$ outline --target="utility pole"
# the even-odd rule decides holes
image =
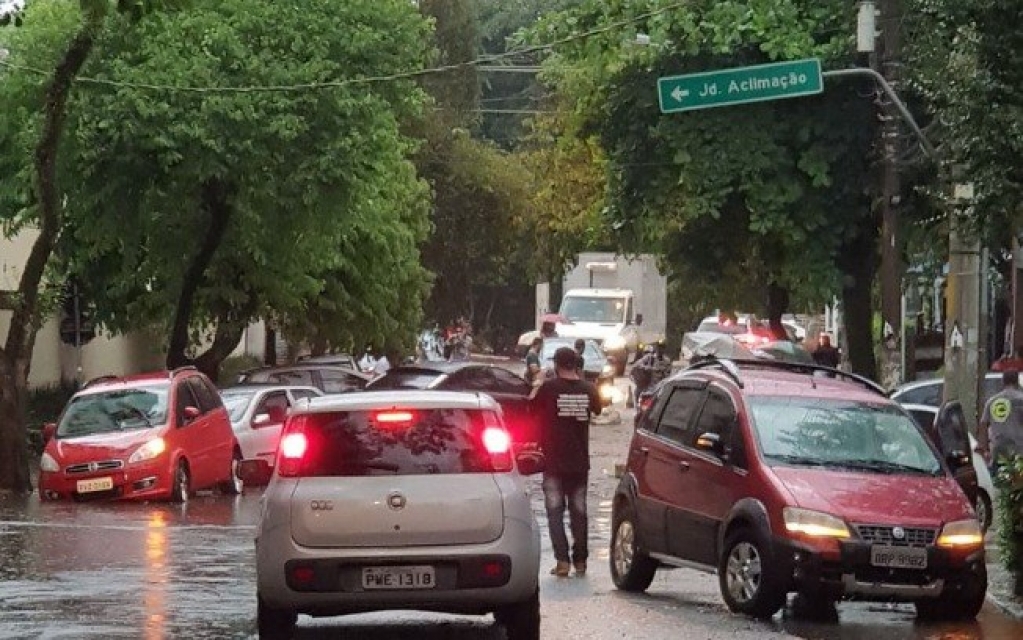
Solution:
[[[965,214],[973,197],[973,188],[971,183],[958,183],[954,185],[949,222],[949,269],[946,293],[947,316],[944,327],[945,339],[945,356],[944,401],[957,400],[962,404],[966,418],[971,428],[975,430],[979,409],[979,388],[987,362],[983,352],[986,342],[981,335],[981,290],[986,282],[986,272],[981,260],[980,240],[976,231],[971,229]]]
[[[904,341],[903,320],[901,307],[903,267],[901,263],[898,207],[901,201],[901,188],[897,162],[900,138],[899,115],[891,100],[882,92],[878,92],[877,102],[882,122],[878,147],[881,157],[879,181],[879,205],[881,216],[881,251],[879,272],[881,289],[881,310],[884,339],[888,339],[888,331],[899,341]],[[901,0],[880,0],[880,20],[881,28],[880,49],[872,57],[872,67],[881,73],[897,92],[901,75],[900,44]],[[900,371],[900,378],[904,378],[906,372]]]

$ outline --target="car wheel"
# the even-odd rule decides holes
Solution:
[[[993,516],[992,502],[990,497],[985,490],[979,488],[974,507],[983,531],[986,533],[992,524]]]
[[[769,619],[784,606],[787,595],[781,584],[770,547],[762,535],[749,528],[740,528],[727,537],[718,568],[720,590],[727,605],[732,611],[763,619]]]
[[[495,620],[504,626],[508,640],[540,640],[540,613],[539,592],[538,588],[528,600],[505,607],[495,611]]]
[[[987,586],[986,566],[982,563],[978,563],[977,571],[970,571],[959,580],[954,582],[948,582],[942,594],[938,598],[922,601],[915,602],[918,618],[925,621],[961,621],[974,619],[979,613],[985,601]]]
[[[616,513],[613,522],[610,555],[610,568],[613,581],[617,588],[625,591],[636,592],[646,591],[652,581],[659,564],[637,547],[635,520],[631,507],[623,506],[620,513]]]
[[[297,612],[273,608],[266,605],[261,597],[257,597],[257,627],[259,640],[286,640],[293,637],[297,621]]]
[[[187,462],[183,459],[178,462],[175,473],[171,490],[171,501],[178,503],[186,503],[191,495],[190,475]]]
[[[238,495],[242,493],[244,488],[244,484],[238,473],[238,466],[242,459],[241,451],[236,448],[232,455],[230,471],[230,479],[224,482],[221,486],[222,493],[229,495]]]

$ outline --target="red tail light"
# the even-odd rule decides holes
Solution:
[[[645,395],[640,398],[639,408],[641,412],[645,412],[649,410],[653,403],[654,399],[652,395]]]
[[[284,434],[280,442],[277,458],[277,467],[278,475],[285,477],[293,477],[298,475],[304,457],[308,449],[308,440],[304,432],[298,431]]]
[[[509,471],[513,468],[511,452],[512,446],[512,441],[510,436],[506,430],[500,427],[488,426],[482,432],[481,439],[486,452],[489,454],[494,471]]]

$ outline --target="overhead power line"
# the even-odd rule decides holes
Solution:
[[[286,85],[208,86],[169,85],[163,84],[119,81],[87,76],[79,76],[74,79],[77,83],[118,88],[128,88],[155,91],[197,93],[242,93],[297,92],[340,88],[412,79],[475,67],[492,70],[500,67],[482,67],[505,59],[544,51],[566,44],[641,22],[655,16],[686,6],[689,2],[681,1],[628,18],[616,21],[583,32],[575,33],[553,41],[497,54],[480,57],[473,60],[434,67],[387,74],[330,81],[301,83]],[[46,76],[51,75],[51,71],[0,59],[0,65],[11,69]],[[507,68],[529,68],[512,65]],[[534,73],[532,69],[521,73]]]

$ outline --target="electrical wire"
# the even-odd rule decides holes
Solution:
[[[214,93],[249,93],[300,92],[340,88],[412,79],[475,67],[514,57],[548,50],[566,44],[641,22],[657,15],[689,5],[687,1],[679,1],[626,19],[618,20],[590,30],[569,35],[553,41],[497,54],[479,57],[469,61],[388,74],[331,81],[300,83],[288,85],[206,86],[173,85],[119,81],[87,76],[76,76],[75,82],[83,84],[153,91],[209,94]],[[53,72],[30,66],[0,60],[0,66],[15,70],[48,77]]]

